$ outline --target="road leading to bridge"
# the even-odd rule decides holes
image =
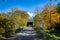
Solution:
[[[38,39],[37,36],[36,32],[35,31],[32,27],[28,27],[26,28],[19,33],[17,33],[15,37],[10,38],[10,40],[40,40],[42,39]]]

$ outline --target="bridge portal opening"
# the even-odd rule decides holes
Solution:
[[[33,22],[27,22],[27,26],[30,27],[28,26],[33,27]]]

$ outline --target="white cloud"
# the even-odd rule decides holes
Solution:
[[[31,18],[32,16],[33,18],[33,13],[27,12]]]

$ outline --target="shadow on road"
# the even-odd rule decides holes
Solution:
[[[9,39],[12,40],[39,40],[37,37],[37,35],[35,31],[32,27],[28,27],[26,28],[19,33],[17,33],[15,37]]]

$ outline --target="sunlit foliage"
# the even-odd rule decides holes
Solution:
[[[23,11],[16,9],[18,10],[15,9],[11,12],[5,13],[1,13],[0,16],[0,35],[4,36],[5,37],[10,37],[10,36],[15,34],[15,30],[20,29],[26,27],[28,19],[29,19],[29,14],[28,16],[27,12]]]
[[[35,24],[34,22],[35,26],[40,24],[39,23],[40,22],[44,23],[43,24],[43,27],[42,27],[44,31],[49,30],[51,30],[56,26],[55,23],[60,23],[60,14],[59,14],[57,9],[56,11],[56,8],[52,6],[51,5],[51,9],[50,7],[45,7],[43,11],[42,12],[42,13],[35,15],[34,20],[35,18]],[[39,17],[40,15],[40,19]],[[42,19],[41,20],[41,18],[42,18]],[[38,23],[37,23],[37,22],[38,22]]]

